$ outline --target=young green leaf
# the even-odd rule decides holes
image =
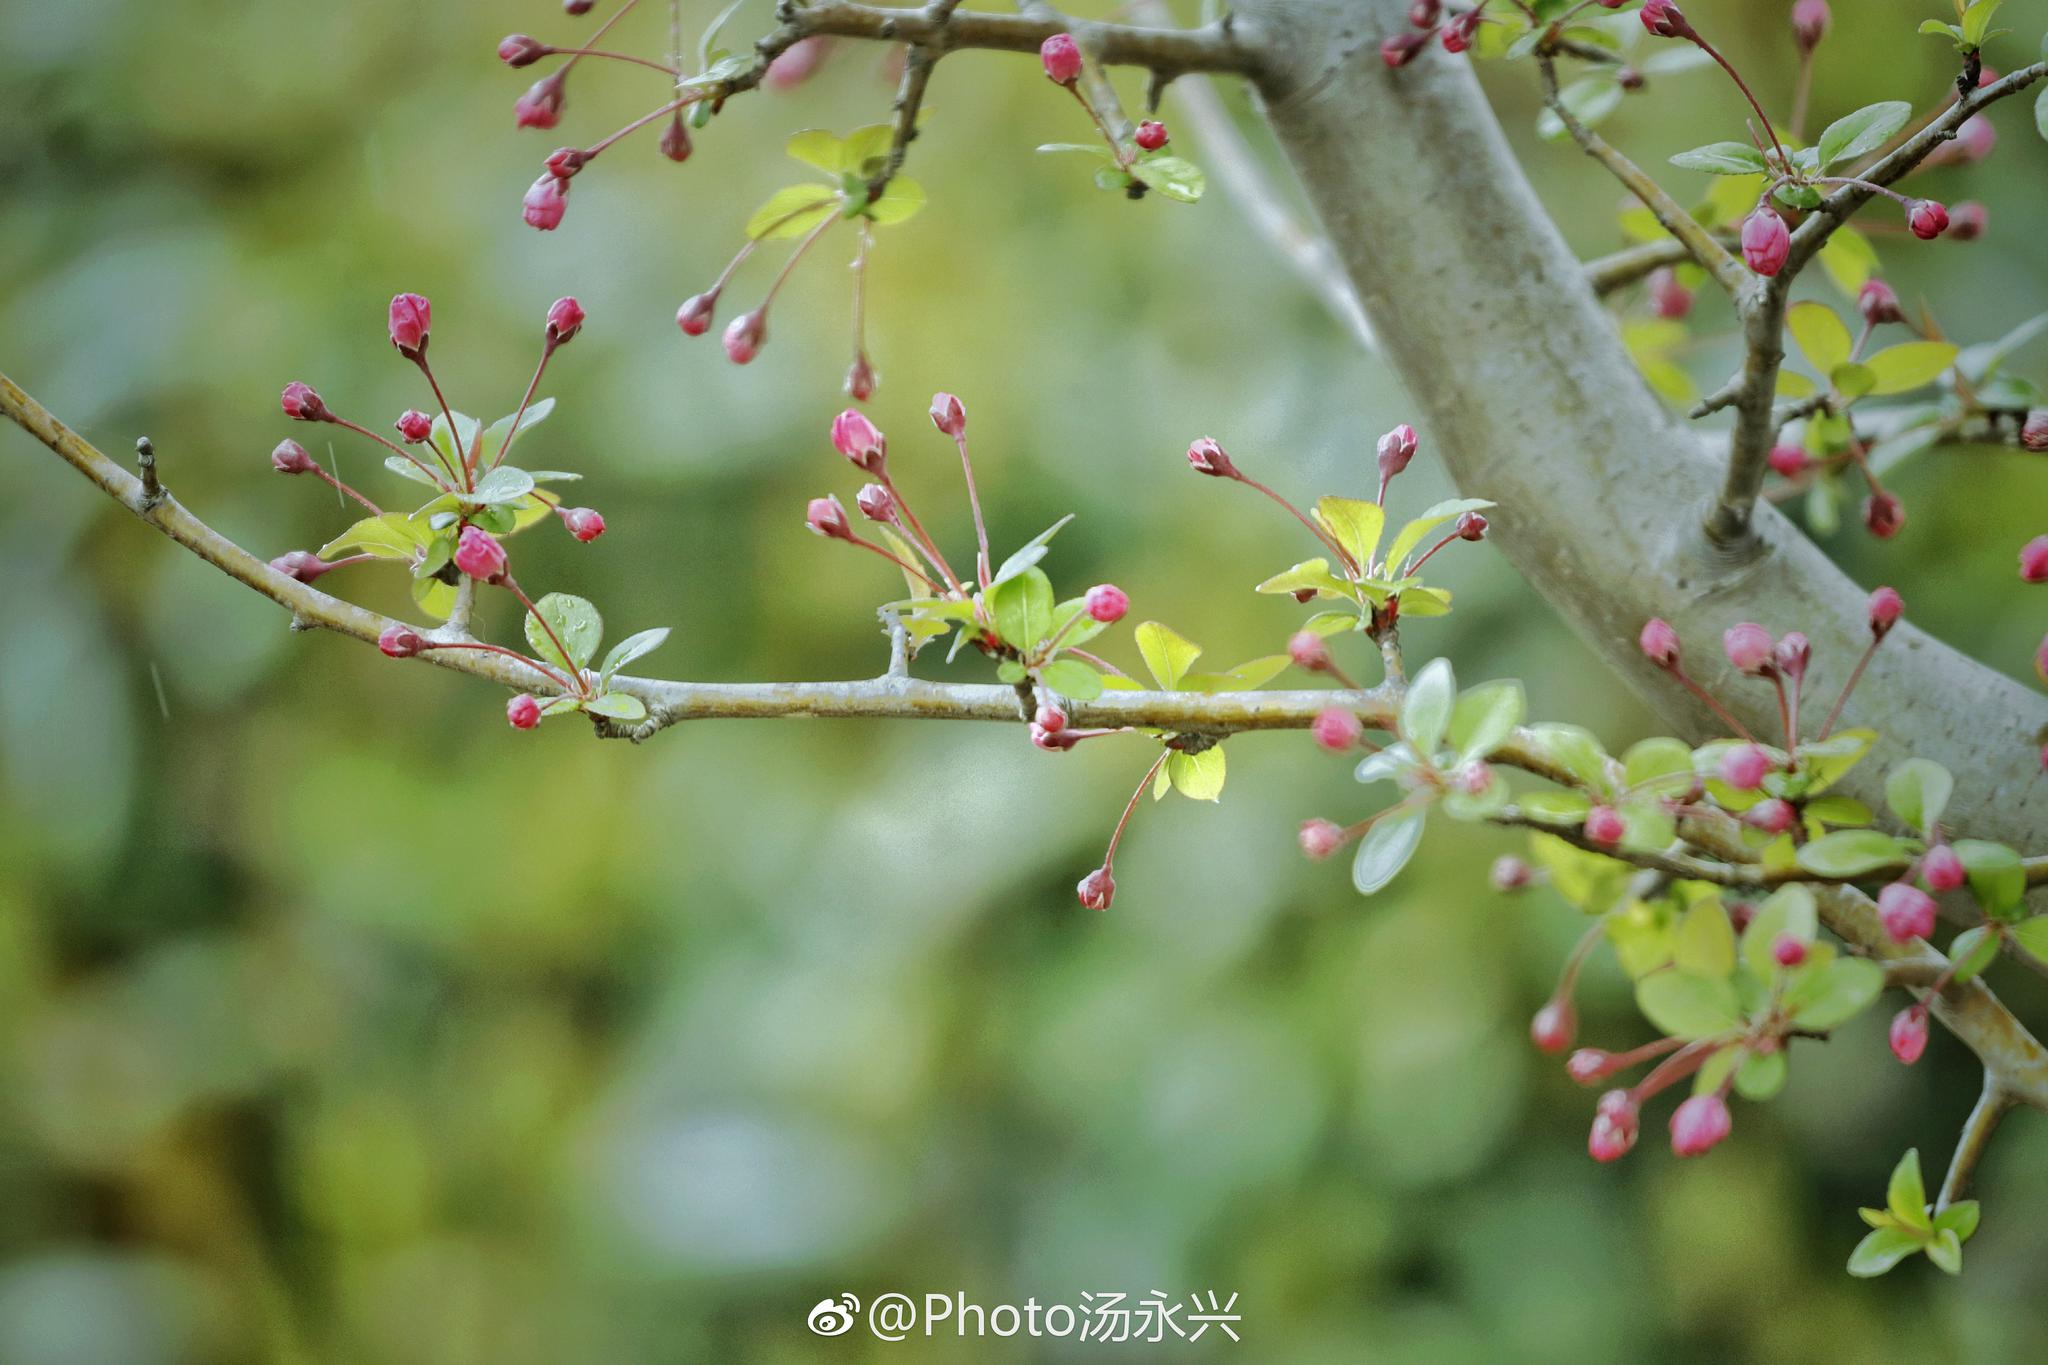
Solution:
[[[1130,166],[1129,175],[1170,200],[1193,204],[1202,197],[1206,187],[1206,175],[1197,165],[1177,156],[1160,156],[1139,159]]]
[[[1015,649],[1030,653],[1050,632],[1055,594],[1049,580],[1043,572],[1035,568],[1029,568],[994,588],[988,596],[998,635]]]
[[[1966,868],[1970,890],[1987,915],[2007,917],[2022,905],[2026,889],[2025,865],[2016,851],[2004,845],[1980,840],[1955,840],[1951,846]]]
[[[604,657],[600,670],[603,680],[608,684],[611,678],[628,664],[648,654],[665,642],[671,633],[670,628],[662,627],[640,631],[619,641]]]
[[[1797,856],[1799,866],[1818,875],[1834,877],[1855,877],[1904,862],[1911,856],[1909,848],[1895,838],[1875,829],[1845,829],[1831,832],[1801,847]]]
[[[1456,694],[1455,680],[1449,660],[1440,657],[1430,661],[1412,681],[1402,702],[1399,720],[1401,736],[1419,756],[1427,759],[1433,756],[1441,743],[1450,720]]]
[[[1396,572],[1430,532],[1454,520],[1465,512],[1482,510],[1496,505],[1491,501],[1482,499],[1451,499],[1437,502],[1401,528],[1388,549],[1387,560],[1389,568]]]
[[[1825,304],[1809,300],[1794,304],[1787,310],[1786,323],[1802,355],[1818,374],[1827,375],[1851,359],[1853,341],[1848,329],[1839,316]]]
[[[1384,510],[1375,503],[1327,495],[1319,499],[1313,511],[1315,518],[1362,567],[1371,563],[1384,526]]]
[[[1826,166],[1868,155],[1890,140],[1912,117],[1912,105],[1903,101],[1887,101],[1866,106],[1832,123],[1823,132],[1816,146],[1819,163]]]
[[[637,721],[646,719],[647,708],[640,698],[626,693],[608,692],[586,702],[584,709],[591,713],[622,721]]]
[[[748,238],[763,241],[798,237],[827,219],[835,210],[839,197],[837,189],[829,185],[808,183],[787,187],[774,193],[747,220],[745,231]]]
[[[1424,811],[1415,810],[1389,815],[1380,818],[1361,840],[1354,860],[1353,873],[1354,884],[1360,893],[1369,896],[1384,888],[1410,860],[1419,844],[1425,822]]]
[[[1104,689],[1102,675],[1092,668],[1078,660],[1058,659],[1041,668],[1039,676],[1046,687],[1063,696],[1075,701],[1088,701],[1100,696]]]
[[[603,629],[601,617],[593,604],[583,598],[561,593],[549,593],[535,602],[535,610],[552,630],[552,635],[531,612],[525,618],[525,633],[529,644],[537,656],[561,669],[573,672],[580,671],[591,659],[602,639]],[[558,638],[562,644],[559,650],[555,644]]]
[[[1931,837],[1934,825],[1940,820],[1953,791],[1953,776],[1941,764],[1922,758],[1909,758],[1894,766],[1886,776],[1886,801],[1895,815],[1909,827]]]
[[[1958,353],[1956,346],[1945,342],[1918,341],[1897,344],[1876,352],[1863,362],[1873,376],[1872,395],[1885,396],[1908,392],[1933,382],[1953,364]]]
[[[1458,699],[1452,710],[1447,735],[1460,763],[1483,758],[1507,738],[1522,719],[1525,708],[1525,695],[1520,681],[1509,679],[1484,683],[1466,690]]]
[[[1766,173],[1768,166],[1762,153],[1747,143],[1724,141],[1705,145],[1672,156],[1669,161],[1673,166],[1720,175],[1760,175]]]
[[[991,587],[1003,583],[1037,564],[1047,552],[1048,543],[1066,524],[1074,519],[1074,514],[1070,513],[1039,534],[1006,559],[995,572],[991,582]]]
[[[1175,690],[1187,671],[1202,652],[1200,648],[1161,623],[1149,620],[1134,630],[1134,640],[1150,672],[1161,688],[1168,691]]]
[[[1847,1265],[1848,1274],[1860,1278],[1870,1278],[1885,1274],[1901,1260],[1922,1248],[1922,1241],[1911,1233],[1894,1225],[1870,1232],[1863,1238],[1852,1252]]]
[[[1198,753],[1172,752],[1165,766],[1165,772],[1175,789],[1193,800],[1218,801],[1225,785],[1226,767],[1223,748],[1219,745]]]
[[[1905,1226],[1921,1230],[1931,1230],[1932,1224],[1926,1208],[1927,1200],[1917,1150],[1910,1148],[1897,1164],[1888,1182],[1887,1207],[1892,1216]]]
[[[1821,967],[1809,967],[1785,994],[1783,1005],[1802,1028],[1825,1031],[1838,1025],[1860,1012],[1876,999],[1884,986],[1883,968],[1868,959],[1843,957],[1834,960]]]
[[[1712,1037],[1736,1029],[1742,1021],[1735,989],[1727,979],[1702,977],[1671,969],[1652,973],[1637,984],[1637,1004],[1646,1018],[1666,1035],[1691,1039]]]

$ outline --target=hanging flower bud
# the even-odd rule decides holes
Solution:
[[[1646,284],[1654,316],[1666,320],[1680,320],[1688,315],[1694,303],[1694,291],[1685,287],[1671,268],[1665,267],[1654,272]]]
[[[1772,657],[1775,641],[1763,627],[1749,622],[1743,622],[1729,628],[1723,635],[1724,650],[1730,663],[1744,674],[1752,676],[1767,676],[1772,666]]]
[[[520,68],[530,65],[548,54],[552,49],[531,36],[523,34],[512,34],[504,38],[497,47],[497,57],[509,67]]]
[[[580,16],[588,13],[595,6],[595,0],[563,0],[563,10],[571,16]]]
[[[1303,854],[1312,860],[1321,861],[1333,855],[1345,842],[1343,829],[1327,819],[1315,818],[1303,821],[1299,828],[1298,842]]]
[[[1046,38],[1040,49],[1041,62],[1047,77],[1055,83],[1064,86],[1072,85],[1081,74],[1083,62],[1078,46],[1070,34],[1058,33]]]
[[[1949,227],[1949,216],[1945,206],[1936,201],[1923,199],[1912,202],[1906,210],[1907,224],[1914,235],[1924,240],[1930,240],[1940,236]]]
[[[1780,444],[1772,447],[1767,457],[1769,465],[1773,471],[1786,478],[1793,478],[1804,472],[1810,467],[1811,461],[1804,449],[1798,445]]]
[[[895,520],[895,500],[887,488],[878,483],[868,483],[861,488],[856,498],[856,505],[866,519],[880,523],[889,523]]]
[[[1730,749],[1723,756],[1719,765],[1719,776],[1729,786],[1741,792],[1758,789],[1774,767],[1768,754],[1759,746],[1751,744]]]
[[[1880,892],[1878,898],[1879,915],[1888,936],[1899,943],[1930,936],[1934,932],[1938,907],[1930,895],[1909,883],[1901,881],[1888,884]]]
[[[454,556],[454,562],[459,570],[473,578],[484,581],[494,581],[503,575],[507,566],[507,557],[501,544],[489,533],[474,525],[463,527]]]
[[[517,128],[551,129],[559,123],[564,104],[565,68],[534,83],[515,103],[515,119]]]
[[[318,466],[299,443],[288,439],[279,443],[271,453],[271,462],[275,471],[284,474],[295,475],[314,471]]]
[[[1595,805],[1587,814],[1584,820],[1584,834],[1590,842],[1604,846],[1612,846],[1619,843],[1625,832],[1625,825],[1619,813],[1608,805]]]
[[[1428,44],[1429,34],[1406,32],[1387,37],[1379,48],[1382,61],[1389,69],[1398,69],[1410,63]]]
[[[1489,879],[1492,886],[1497,892],[1508,893],[1523,890],[1533,883],[1534,871],[1525,860],[1514,855],[1501,855],[1491,865]]]
[[[1921,860],[1920,870],[1923,881],[1931,891],[1946,892],[1961,888],[1967,882],[1967,871],[1960,858],[1948,844],[1940,844],[1928,850]]]
[[[1311,723],[1311,736],[1319,746],[1332,753],[1343,753],[1355,746],[1363,735],[1363,725],[1355,714],[1341,707],[1332,706],[1319,711]]]
[[[1156,151],[1165,146],[1169,140],[1169,133],[1163,122],[1148,120],[1139,124],[1134,135],[1134,140],[1141,149],[1148,151]]]
[[[865,354],[858,354],[848,369],[843,384],[844,391],[856,402],[865,402],[871,398],[877,386],[877,376]]]
[[[678,326],[687,336],[698,336],[705,333],[713,320],[719,295],[716,289],[692,296],[679,308],[676,319]]]
[[[405,442],[415,444],[427,440],[431,435],[433,427],[433,419],[423,412],[416,409],[407,409],[393,424]]]
[[[1035,712],[1033,723],[1050,733],[1059,733],[1067,729],[1068,719],[1064,711],[1058,707],[1049,703],[1040,705]]]
[[[1740,234],[1741,249],[1746,263],[1755,273],[1768,277],[1777,275],[1785,265],[1790,253],[1790,234],[1783,218],[1769,204],[1756,208],[1743,222]]]
[[[1619,1069],[1617,1062],[1617,1054],[1601,1048],[1582,1048],[1573,1052],[1566,1062],[1565,1069],[1569,1078],[1581,1085],[1593,1085],[1605,1079]]]
[[[835,496],[811,499],[807,506],[806,523],[808,529],[829,539],[853,540],[853,532],[843,507]]]
[[[377,641],[380,651],[389,657],[398,658],[414,657],[423,651],[426,646],[423,637],[409,627],[402,624],[393,624],[382,631]]]
[[[1639,635],[1639,647],[1645,656],[1660,667],[1670,668],[1676,666],[1680,659],[1680,643],[1675,629],[1667,622],[1660,618],[1651,618],[1644,626]]]
[[[1858,292],[1857,305],[1866,323],[1873,326],[1903,321],[1903,313],[1897,293],[1881,279],[1872,278],[1866,281]]]
[[[1474,542],[1482,540],[1490,524],[1485,516],[1475,511],[1467,511],[1459,516],[1454,524],[1454,530],[1460,539]]]
[[[1640,12],[1640,18],[1646,30],[1655,36],[1671,38],[1690,38],[1694,36],[1694,32],[1679,8],[1668,0],[1647,0]]]
[[[1087,909],[1103,912],[1110,907],[1115,891],[1115,884],[1108,867],[1104,866],[1092,871],[1077,884],[1077,893],[1080,904]]]
[[[586,318],[586,312],[574,297],[563,297],[553,302],[546,315],[546,334],[549,341],[555,345],[565,344],[574,338],[580,330]]]
[[[862,412],[848,408],[834,418],[830,431],[832,444],[839,453],[864,472],[880,474],[885,466],[886,437]]]
[[[1830,26],[1831,14],[1827,0],[1796,0],[1791,12],[1791,23],[1797,45],[1802,52],[1810,54],[1821,42]]]
[[[522,219],[530,226],[541,231],[552,231],[559,226],[566,213],[566,194],[569,182],[551,174],[544,174],[531,185],[523,198]]]
[[[1126,614],[1129,604],[1128,596],[1119,588],[1110,584],[1100,584],[1089,589],[1084,598],[1085,609],[1093,621],[1109,625],[1119,620]]]
[[[956,439],[964,435],[966,420],[964,406],[959,398],[951,393],[940,392],[934,394],[929,410],[929,415],[936,429],[945,434]]]
[[[310,583],[337,566],[321,559],[313,553],[301,550],[289,552],[270,561],[269,567],[279,573],[303,583]]]
[[[1981,237],[1988,228],[1988,211],[1982,203],[1975,201],[1966,201],[1956,205],[1951,212],[1947,236],[1953,241],[1973,241]]]
[[[1811,647],[1807,637],[1801,632],[1794,631],[1788,633],[1778,641],[1773,653],[1773,663],[1778,672],[1796,683],[1802,681],[1810,663]]]
[[[1237,477],[1236,467],[1220,445],[1211,438],[1203,437],[1192,443],[1187,452],[1188,463],[1198,473],[1218,477]]]
[[[563,181],[569,179],[578,173],[590,159],[584,150],[574,147],[561,147],[549,155],[544,164],[547,171]]]
[[[1049,752],[1065,752],[1073,748],[1079,741],[1079,734],[1059,728],[1050,728],[1034,720],[1029,727],[1031,741],[1036,747]]]
[[[1461,53],[1469,49],[1474,41],[1483,15],[1477,7],[1463,11],[1455,16],[1441,28],[1440,40],[1445,51],[1454,54]]]
[[[287,384],[281,393],[281,405],[287,416],[301,421],[329,421],[331,417],[319,394],[308,385],[297,381]]]
[[[410,292],[394,296],[389,307],[389,334],[393,345],[409,360],[423,353],[429,336],[431,317],[431,305],[425,297]]]
[[[1902,501],[1889,492],[1880,490],[1867,497],[1862,508],[1863,521],[1868,531],[1878,539],[1890,539],[1900,531],[1906,518]]]
[[[765,309],[757,309],[735,318],[725,331],[722,344],[728,357],[733,363],[743,365],[754,359],[766,337]]]
[[[1789,802],[1778,798],[1772,798],[1758,803],[1742,814],[1742,823],[1774,837],[1786,833],[1796,823],[1797,813]]]
[[[598,511],[588,508],[569,508],[559,513],[566,528],[577,541],[587,543],[601,536],[606,528],[605,520]]]
[[[1868,620],[1872,634],[1882,639],[1902,616],[1903,602],[1899,593],[1891,586],[1881,586],[1871,592],[1867,601]]]
[[[1891,1051],[1901,1064],[1912,1065],[1924,1054],[1928,1039],[1927,1008],[1917,1003],[1898,1012],[1890,1023],[1888,1040]]]
[[[1547,1054],[1555,1054],[1569,1047],[1575,1035],[1577,1022],[1574,1009],[1568,1000],[1553,999],[1542,1007],[1532,1019],[1530,1027],[1531,1040],[1538,1049]]]
[[[678,164],[687,161],[694,149],[682,112],[679,108],[672,115],[659,140],[658,148],[662,156]]]
[[[1313,630],[1302,630],[1290,637],[1288,644],[1288,654],[1295,665],[1309,671],[1318,672],[1330,667],[1331,658],[1325,639]]]
[[[1589,1136],[1589,1153],[1596,1161],[1607,1162],[1615,1160],[1624,1155],[1634,1146],[1638,1132],[1638,1109],[1628,1090],[1616,1089],[1604,1093],[1598,1102],[1595,1120]]]
[[[1727,1138],[1732,1128],[1732,1118],[1725,1100],[1717,1092],[1691,1096],[1674,1111],[1670,1124],[1672,1150],[1678,1157],[1691,1157],[1703,1154]]]
[[[531,730],[539,724],[541,719],[541,707],[537,700],[529,694],[520,694],[508,700],[506,711],[508,723],[514,728],[520,730]]]

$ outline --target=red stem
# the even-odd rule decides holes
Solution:
[[[528,409],[544,371],[559,343],[550,331],[544,340],[544,347],[540,360],[518,408],[504,442],[494,458],[492,469],[496,469],[502,463],[514,440],[519,433],[524,414]]]
[[[1163,750],[1151,765],[1131,796],[1112,834],[1102,867],[1106,872],[1112,869],[1114,857],[1121,839],[1139,801],[1161,767],[1167,760],[1171,751]]]
[[[498,645],[480,642],[449,642],[426,640],[422,647],[426,649],[470,649],[501,654],[523,663],[555,681],[566,693],[573,694],[580,690],[548,665],[513,650]]]
[[[508,573],[502,580],[505,587],[517,597],[531,616],[543,626],[543,630],[562,658],[569,666],[574,667],[573,658],[560,639],[552,626]],[[579,667],[572,691],[579,695],[587,695]]]
[[[1817,736],[1817,741],[1826,739],[1837,722],[1849,696],[1858,684],[1867,666],[1882,641],[1882,636],[1874,636],[1852,671],[1841,692],[1828,713]]]
[[[1263,494],[1284,508],[1339,557],[1340,562],[1353,574],[1361,573],[1362,569],[1348,551],[1327,532],[1286,499],[1262,483],[1240,472],[1234,474],[1238,481]]]

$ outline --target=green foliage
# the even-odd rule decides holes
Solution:
[[[1930,1213],[1916,1148],[1908,1151],[1895,1168],[1888,1185],[1885,1209],[1860,1209],[1861,1216],[1872,1229],[1853,1250],[1848,1263],[1849,1274],[1866,1278],[1885,1274],[1907,1256],[1921,1251],[1938,1267],[1950,1275],[1960,1274],[1962,1267],[1961,1245],[1973,1235],[1980,1219],[1977,1201],[1958,1201],[1934,1215]]]

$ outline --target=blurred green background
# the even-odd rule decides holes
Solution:
[[[1914,1070],[1890,1062],[1877,1013],[1796,1055],[1792,1086],[1706,1162],[1673,1162],[1653,1113],[1640,1152],[1611,1169],[1583,1155],[1591,1103],[1523,1033],[1579,925],[1548,892],[1509,901],[1483,880],[1506,836],[1438,827],[1398,885],[1370,903],[1292,846],[1303,816],[1360,817],[1374,800],[1298,735],[1237,740],[1223,805],[1147,804],[1126,842],[1110,914],[1073,903],[1146,756],[1135,740],[1045,756],[1016,727],[708,722],[636,747],[594,743],[573,720],[514,734],[494,689],[324,636],[293,637],[276,609],[143,529],[12,427],[0,433],[0,1352],[7,1365],[1090,1358],[1093,1344],[819,1341],[803,1316],[823,1296],[961,1290],[985,1305],[1108,1289],[1239,1292],[1245,1345],[1209,1338],[1175,1357],[1313,1361],[2037,1359],[2048,1130],[2016,1117],[1980,1175],[1988,1212],[1960,1283],[1915,1262],[1873,1284],[1840,1269],[1901,1150],[1943,1165],[1977,1076],[1945,1035]],[[677,168],[642,134],[585,172],[558,233],[524,228],[518,200],[548,149],[597,138],[661,97],[659,75],[586,63],[556,133],[513,132],[510,103],[529,81],[491,57],[508,29],[566,42],[589,29],[551,1],[76,0],[0,7],[0,367],[117,457],[147,432],[179,497],[262,556],[318,544],[348,520],[322,488],[269,474],[288,379],[376,428],[426,395],[383,336],[392,292],[432,296],[436,361],[458,407],[492,417],[517,402],[548,300],[576,292],[592,321],[548,377],[561,406],[526,461],[581,469],[611,531],[589,547],[548,528],[516,543],[525,582],[594,597],[613,630],[676,626],[654,670],[700,680],[858,677],[884,661],[869,610],[896,591],[886,571],[803,533],[804,498],[857,485],[824,439],[847,354],[844,255],[832,245],[793,277],[760,360],[741,370],[670,320],[728,256],[754,203],[804,173],[779,150],[788,131],[885,117],[885,53],[846,45],[806,87],[738,100]],[[1301,291],[1220,192],[1193,208],[1099,194],[1076,163],[1030,152],[1086,130],[1025,61],[970,52],[942,66],[912,167],[932,206],[879,242],[870,329],[897,474],[954,547],[971,536],[951,451],[921,416],[936,387],[966,399],[996,540],[1011,545],[1075,510],[1046,567],[1068,592],[1108,579],[1226,663],[1277,649],[1299,613],[1248,588],[1307,551],[1277,510],[1183,469],[1185,442],[1213,433],[1247,469],[1296,494],[1368,489],[1371,437],[1405,415],[1399,390]],[[2040,529],[2041,485],[2019,458],[1956,456],[1899,475],[1912,520],[1895,543],[1836,538],[1853,574],[1900,583],[1928,628],[2018,674],[2042,623],[2010,607],[2011,548]],[[1975,245],[1883,242],[1889,277],[1969,341],[1996,335],[2048,298],[2047,163],[2023,101],[2009,102],[1990,165],[1928,173],[1925,193],[1991,202],[1990,234]],[[1411,653],[1452,655],[1465,679],[1520,675],[1539,715],[1595,725],[1618,747],[1650,724],[1488,546],[1439,558],[1459,612],[1408,631]],[[1937,99],[1949,75],[1940,46],[1910,31],[1945,2],[1842,4],[1814,96],[1823,120],[1877,98]],[[1577,247],[1611,250],[1617,189],[1578,155],[1533,139],[1530,72],[1489,74],[1502,115]],[[1699,73],[1653,85],[1610,129],[1644,160],[1741,127],[1733,89]],[[1794,68],[1781,4],[1698,1],[1691,15],[1781,104]],[[1649,1036],[1609,963],[1588,973],[1582,1038],[1621,1046]],[[1725,306],[1702,297],[1692,364],[1717,379],[1733,356]],[[348,568],[321,584],[392,612],[407,605],[397,575]],[[342,476],[401,501],[365,443],[334,444]],[[1410,511],[1450,491],[1425,449],[1395,499]],[[654,11],[623,23],[612,45],[658,53],[666,22]],[[2040,13],[2010,4],[2022,30],[1993,64],[2025,60]],[[760,261],[727,297],[749,304],[772,272]]]

